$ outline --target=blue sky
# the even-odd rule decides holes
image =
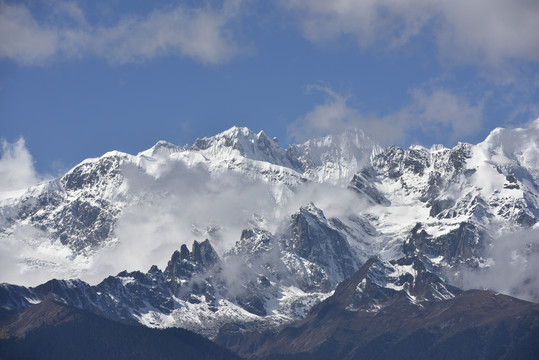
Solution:
[[[95,157],[113,149],[135,154],[163,139],[179,145],[190,144],[198,137],[211,136],[236,124],[277,137],[283,145],[359,126],[383,145],[441,144],[452,146],[458,141],[479,142],[496,126],[518,126],[539,116],[539,2],[532,0],[456,0],[452,1],[338,0],[306,0],[151,1],[120,0],[108,1],[14,1],[0,0],[0,136],[2,140],[1,174],[14,178],[3,189],[26,185],[46,176],[55,176],[88,157]]]

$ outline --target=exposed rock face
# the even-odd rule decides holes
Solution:
[[[354,258],[353,253],[344,235],[330,226],[322,211],[312,204],[307,207],[301,208],[299,212],[293,215],[290,225],[281,237],[279,243],[281,250],[287,253],[286,264],[290,271],[299,274],[300,288],[305,291],[316,291],[329,292],[341,281],[351,276],[358,267],[358,263]],[[301,263],[302,267],[296,267],[297,259]]]
[[[409,239],[404,243],[403,250],[405,254],[410,255],[418,254],[425,260],[442,257],[451,266],[456,266],[465,263],[471,267],[477,267],[482,258],[480,257],[484,252],[485,240],[483,237],[485,233],[478,230],[473,222],[462,222],[456,229],[452,230],[448,233],[435,238],[431,236],[422,228],[422,224],[418,223],[412,230]]]
[[[348,188],[356,192],[360,195],[372,202],[376,204],[387,206],[391,204],[389,200],[376,188],[374,183],[377,181],[375,173],[372,168],[366,167],[360,172],[354,175],[350,183]]]
[[[370,260],[363,266],[368,268],[365,274],[358,272],[355,277],[362,276],[353,294],[344,295],[345,282],[341,288],[337,287],[335,294],[340,297],[342,293],[348,300],[347,310],[376,312],[404,298],[413,304],[420,304],[426,301],[434,301],[451,299],[462,291],[445,283],[433,273],[428,271],[418,257],[406,257],[390,262],[383,262],[377,259]]]

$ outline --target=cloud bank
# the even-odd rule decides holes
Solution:
[[[226,1],[220,9],[211,6],[193,7],[179,5],[175,8],[162,10],[157,9],[143,16],[124,16],[112,25],[97,24],[93,25],[88,23],[82,10],[75,3],[53,2],[50,16],[45,19],[38,19],[25,4],[10,4],[0,1],[0,58],[6,58],[28,65],[42,64],[55,58],[79,58],[85,56],[92,56],[105,59],[114,64],[120,64],[143,61],[166,55],[174,55],[191,58],[206,64],[217,64],[225,62],[241,51],[228,26],[237,18],[239,1]]]

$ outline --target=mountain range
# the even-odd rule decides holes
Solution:
[[[421,347],[414,358],[459,357],[449,351],[457,340],[475,334],[468,346],[478,350],[467,358],[513,358],[537,354],[538,318],[539,280],[537,275],[539,195],[539,118],[521,129],[496,129],[480,144],[459,143],[454,147],[381,147],[357,129],[284,148],[264,134],[237,127],[182,148],[162,141],[135,156],[115,151],[80,163],[61,177],[4,197],[0,202],[0,243],[4,249],[3,282],[0,286],[0,305],[6,310],[20,312],[48,301],[113,320],[138,323],[153,328],[181,327],[210,338],[246,357],[277,358],[327,357],[330,350],[339,358],[368,357],[378,347],[378,358],[394,358],[399,352]],[[460,289],[492,288],[466,291]]]

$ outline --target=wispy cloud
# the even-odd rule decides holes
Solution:
[[[411,102],[400,110],[386,115],[367,114],[349,104],[351,97],[342,95],[327,87],[321,86],[310,86],[309,89],[315,89],[325,94],[324,104],[317,105],[309,112],[292,123],[288,128],[288,134],[299,141],[306,139],[344,131],[349,128],[359,128],[365,131],[374,139],[384,144],[391,144],[408,140],[408,134],[418,130],[430,135],[431,142],[452,142],[463,137],[474,134],[481,130],[483,114],[483,103],[472,104],[464,97],[442,88],[430,89],[415,89],[411,91]]]
[[[360,47],[378,46],[389,47],[398,47],[409,43],[414,37],[423,36],[432,37],[440,51],[441,58],[474,63],[500,64],[507,60],[539,61],[539,43],[536,38],[539,28],[539,2],[531,0],[518,0],[509,2],[504,0],[476,0],[436,1],[414,0],[405,2],[390,0],[368,0],[364,1],[348,0],[327,1],[323,0],[293,0],[280,2],[283,7],[293,12],[305,37],[318,43],[344,37],[352,37]]]
[[[0,57],[12,59],[21,63],[30,64],[42,61],[55,55],[59,51],[60,43],[59,30],[40,25],[34,18],[26,7],[22,5],[8,5],[2,2],[0,5]]]
[[[482,102],[475,104],[471,104],[467,98],[453,93],[445,89],[435,89],[431,91],[427,91],[422,89],[417,89],[412,92],[414,102],[393,117],[401,123],[405,131],[407,127],[419,127],[425,133],[431,133],[433,138],[446,139],[452,142],[476,133],[482,128],[483,106]]]
[[[230,26],[237,18],[240,1],[225,1],[222,7],[218,8],[208,5],[195,8],[182,5],[166,10],[157,9],[143,16],[124,16],[112,25],[88,24],[82,10],[74,2],[54,2],[52,11],[46,20],[38,19],[26,5],[0,3],[0,58],[8,58],[24,64],[40,64],[55,58],[74,58],[86,56],[95,56],[118,64],[143,61],[161,56],[170,55],[188,57],[207,64],[223,63],[239,53],[240,47],[235,40]]]

